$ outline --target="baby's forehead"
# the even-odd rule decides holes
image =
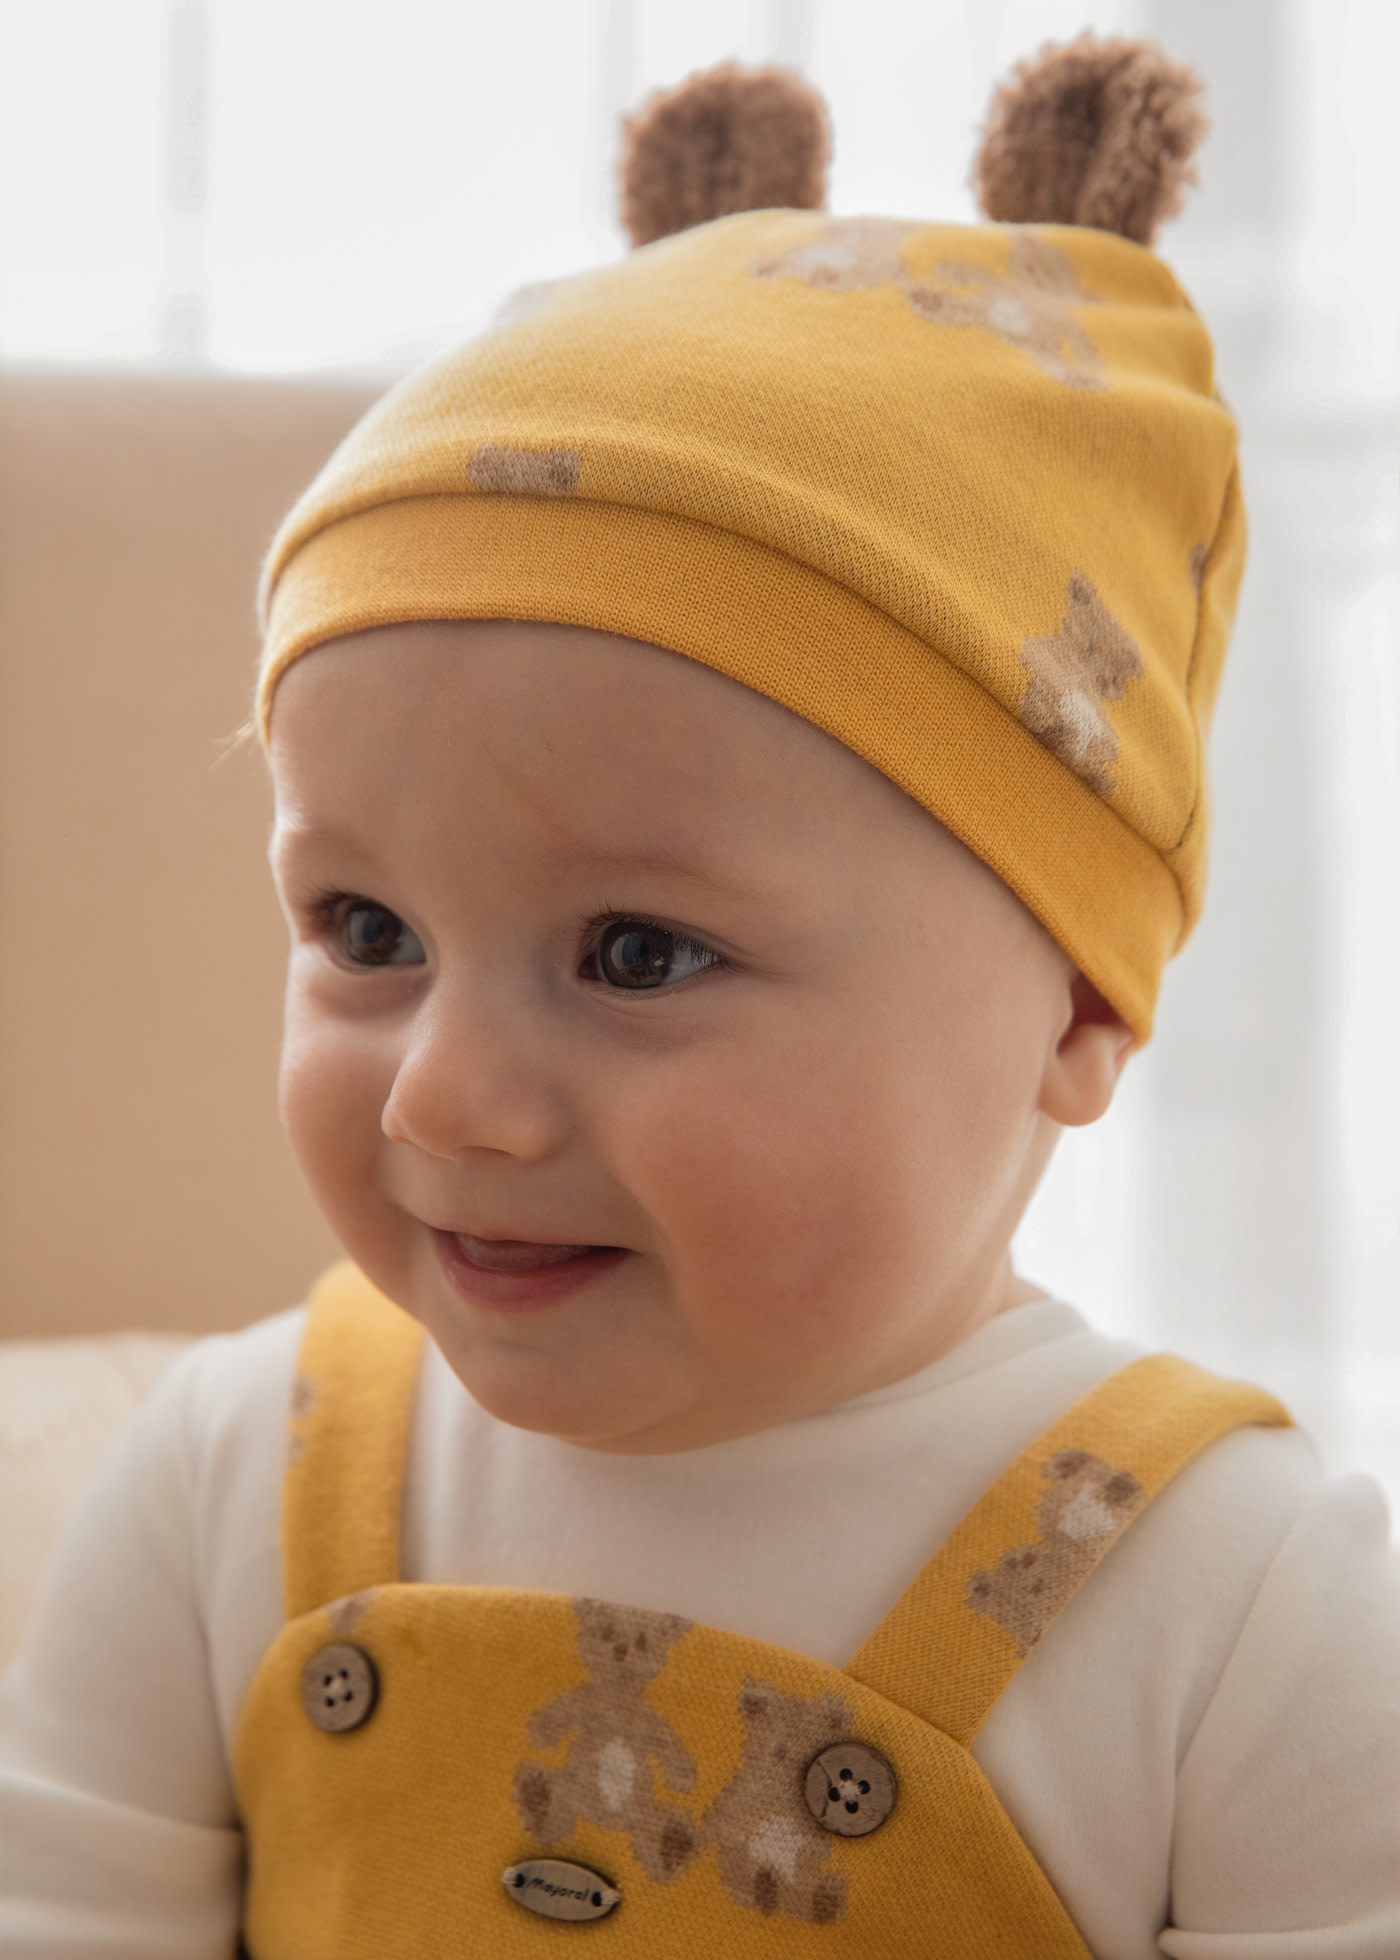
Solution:
[[[426,622],[359,634],[317,649],[288,672],[278,692],[270,740],[284,849],[293,852],[347,847],[380,863],[401,848],[457,866],[488,854],[535,877],[547,863],[570,872],[583,868],[606,885],[612,872],[760,892],[792,884],[815,859],[898,852],[913,839],[951,841],[931,817],[870,765],[797,714],[718,672],[667,649],[586,629],[544,622]]]
[[[694,807],[723,829],[742,799],[751,816],[762,805],[790,820],[847,805],[905,803],[887,779],[834,738],[780,704],[701,662],[665,648],[563,623],[471,620],[394,625],[326,644],[299,662],[282,681],[272,722],[271,755],[279,786],[291,775],[328,789],[393,775],[437,800],[467,800],[493,789],[533,808],[543,823],[556,808],[567,808],[571,832],[598,830],[600,846],[617,819],[645,819],[662,835]]]

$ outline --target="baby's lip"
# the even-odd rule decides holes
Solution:
[[[493,1313],[520,1314],[546,1310],[584,1292],[630,1256],[627,1249],[599,1244],[488,1237],[468,1231],[434,1227],[432,1231],[444,1273],[454,1290],[475,1309]]]
[[[482,1271],[505,1274],[537,1272],[560,1266],[589,1255],[614,1251],[618,1249],[593,1244],[547,1242],[502,1238],[485,1238],[465,1231],[450,1231],[447,1235],[453,1239],[463,1258]]]

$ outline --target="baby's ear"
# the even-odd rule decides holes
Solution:
[[[1095,227],[1150,245],[1160,224],[1180,210],[1185,186],[1197,182],[1191,158],[1208,126],[1195,100],[1203,85],[1194,70],[1172,63],[1160,49],[1146,42],[1094,39],[1088,32],[1066,46],[1046,46],[1035,59],[1022,63],[995,95],[972,174],[982,210],[992,220],[1016,223],[1056,223]]]
[[[1107,1111],[1120,1075],[1134,1044],[1133,1034],[1109,1002],[1083,974],[1075,973],[1070,982],[1070,1018],[1048,1060],[1039,1105],[1041,1112],[1059,1124],[1075,1128],[1095,1121]]]
[[[621,217],[634,248],[723,215],[770,208],[823,208],[830,148],[829,122],[823,99],[792,74],[780,69],[748,69],[728,62],[654,96],[624,124],[624,152],[621,164]]]

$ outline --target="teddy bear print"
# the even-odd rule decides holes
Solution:
[[[886,284],[907,285],[908,276],[900,248],[915,228],[905,222],[876,217],[858,217],[828,221],[817,238],[779,254],[753,260],[749,271],[758,278],[794,277],[816,287],[843,292],[867,290]]]
[[[1068,1448],[1048,1460],[1043,1471],[1050,1484],[1036,1508],[1040,1541],[1005,1551],[994,1568],[976,1572],[966,1586],[965,1599],[973,1611],[994,1621],[1011,1636],[1023,1658],[1037,1643],[1082,1582],[1146,1503],[1146,1491],[1130,1473],[1115,1469],[1085,1451]]]
[[[1026,638],[1019,661],[1030,674],[1017,711],[1023,724],[1101,796],[1112,793],[1112,770],[1120,749],[1117,735],[1101,705],[1121,698],[1129,683],[1144,672],[1138,645],[1107,609],[1087,575],[1076,569],[1067,582],[1067,611],[1053,635]]]
[[[467,460],[467,475],[474,488],[484,493],[543,496],[564,498],[572,496],[577,489],[581,468],[581,458],[577,452],[564,448],[533,450],[500,444],[480,444],[471,451]]]
[[[693,1823],[685,1811],[661,1803],[655,1794],[652,1765],[659,1767],[667,1789],[687,1794],[695,1785],[695,1765],[672,1727],[645,1698],[645,1690],[663,1668],[669,1648],[686,1632],[691,1622],[679,1617],[582,1598],[573,1601],[578,1624],[578,1649],[589,1670],[589,1679],[555,1698],[531,1717],[527,1733],[533,1746],[552,1750],[569,1739],[567,1761],[558,1769],[527,1761],[518,1766],[512,1789],[517,1811],[537,1842],[548,1847],[565,1841],[581,1820],[626,1833],[640,1865],[658,1883],[675,1878],[691,1861],[698,1846]]]
[[[1103,386],[1102,363],[1094,345],[1070,306],[1096,303],[1096,296],[1080,286],[1072,261],[1060,249],[1026,230],[1013,233],[1005,274],[969,261],[942,260],[933,267],[933,282],[910,287],[910,302],[927,318],[949,325],[983,327],[1030,356],[1044,371],[1069,388],[1092,389]]]
[[[844,1916],[847,1894],[846,1879],[826,1865],[831,1838],[813,1819],[805,1802],[803,1785],[807,1765],[826,1747],[850,1734],[851,1712],[841,1697],[830,1694],[811,1699],[793,1698],[765,1682],[749,1679],[739,1694],[739,1709],[746,1733],[739,1768],[705,1814],[704,1836],[717,1855],[721,1880],[738,1905],[817,1924],[830,1923]]]
[[[945,326],[983,328],[1024,353],[1061,384],[1086,390],[1103,386],[1103,366],[1096,348],[1070,307],[1097,303],[1097,296],[1081,286],[1072,262],[1062,250],[1028,230],[1013,227],[1005,272],[966,260],[937,261],[927,278],[915,280],[904,262],[902,246],[917,228],[901,221],[873,217],[831,220],[814,240],[752,261],[749,272],[760,278],[790,277],[830,291],[853,292],[894,284],[922,317]]]

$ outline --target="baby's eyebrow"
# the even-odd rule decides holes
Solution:
[[[279,862],[295,864],[324,852],[353,857],[367,868],[374,868],[375,856],[371,840],[351,830],[317,822],[305,822],[279,815],[268,838],[268,856],[275,870]]]
[[[316,823],[305,823],[279,813],[273,825],[269,838],[269,854],[274,855],[290,850],[299,852],[329,847],[344,848],[357,842],[333,827]]]
[[[638,872],[667,878],[731,894],[756,897],[762,896],[767,887],[744,874],[740,867],[708,863],[703,855],[694,855],[660,845],[651,845],[633,850],[608,849],[580,843],[580,854],[588,860],[590,866],[613,872]]]
[[[703,848],[693,852],[654,841],[631,849],[611,846],[574,833],[569,840],[579,868],[591,874],[610,876],[643,874],[731,896],[758,899],[771,894],[771,885],[746,876],[739,864],[715,863]],[[322,850],[347,851],[367,860],[373,857],[371,840],[336,825],[313,821],[302,822],[292,816],[278,820],[269,842],[269,855],[294,861]]]

